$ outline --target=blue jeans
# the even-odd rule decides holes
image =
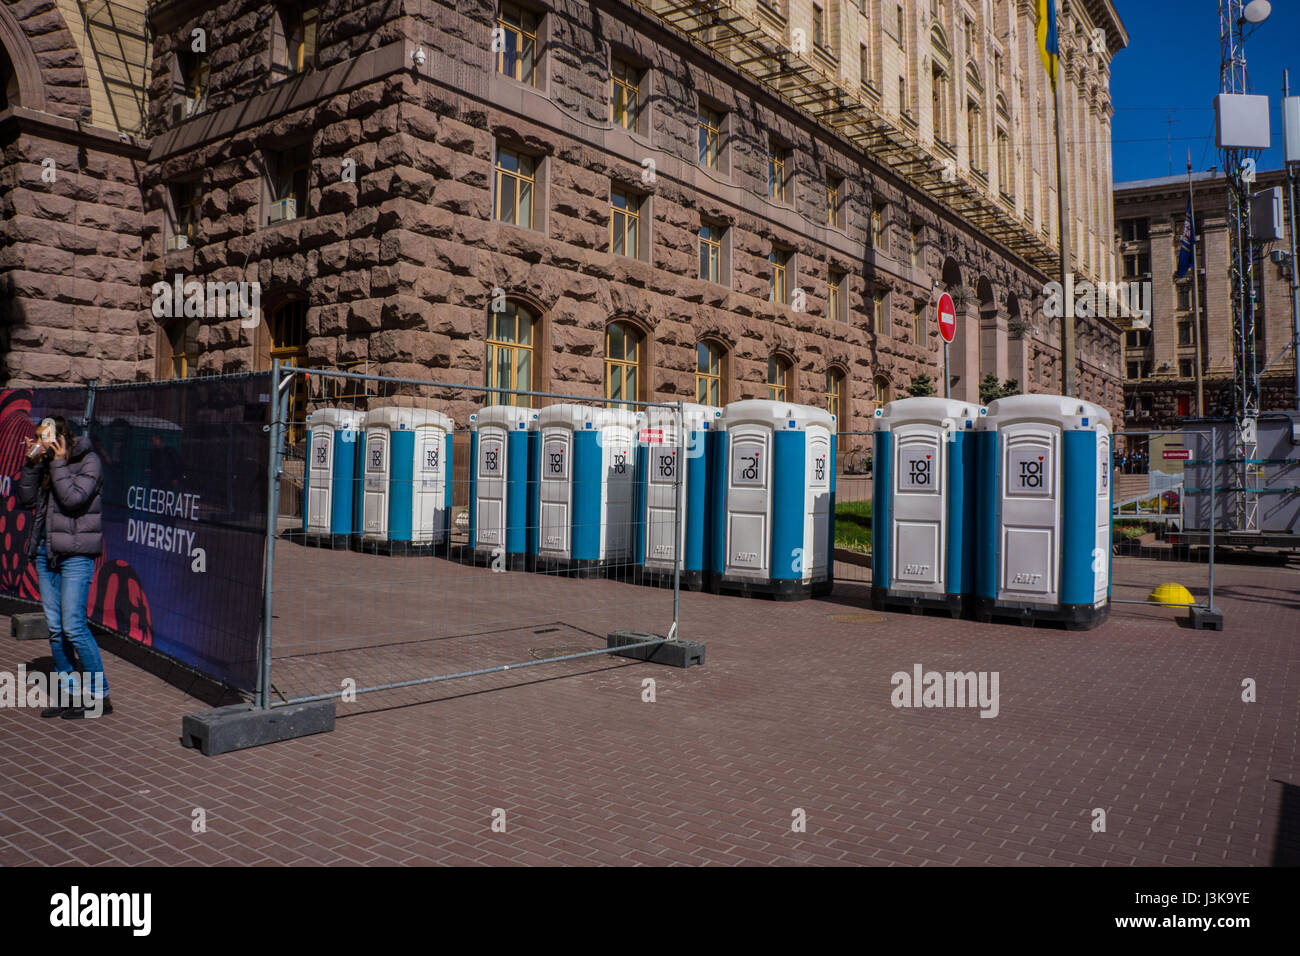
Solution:
[[[87,622],[87,604],[94,568],[94,558],[78,555],[62,556],[57,572],[49,569],[44,544],[35,558],[42,602],[50,635],[51,650],[56,670],[65,689],[70,694],[79,693],[78,673],[92,674],[92,686],[86,689],[89,695],[107,697],[109,692],[100,652]]]

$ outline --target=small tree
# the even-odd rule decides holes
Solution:
[[[911,397],[918,397],[933,396],[936,392],[934,384],[929,375],[925,373],[921,373],[913,377],[910,384],[906,386],[906,390]]]
[[[1018,380],[1014,379],[1005,380],[999,385],[996,375],[989,372],[980,382],[979,391],[979,400],[981,404],[986,405],[999,398],[1017,394],[1021,391]]]

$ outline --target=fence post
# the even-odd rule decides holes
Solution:
[[[668,637],[673,640],[679,640],[680,579],[686,541],[685,529],[683,519],[683,476],[688,464],[686,458],[686,441],[683,402],[679,399],[676,403],[676,420],[677,464],[674,474],[675,490],[674,533],[673,621]]]
[[[1215,542],[1216,460],[1216,449],[1215,434],[1212,429],[1210,437],[1210,470],[1209,535],[1208,603],[1210,611],[1214,611],[1214,564]]]
[[[87,386],[87,394],[86,403],[83,420],[83,426],[88,434],[93,419],[96,391],[99,379],[94,379],[89,382]]]
[[[264,560],[263,611],[260,657],[260,668],[257,692],[257,706],[264,710],[270,707],[272,623],[275,542],[278,529],[278,517],[280,466],[280,451],[283,433],[283,424],[281,418],[281,360],[277,358],[273,360],[271,400],[270,442],[267,481],[267,523]]]

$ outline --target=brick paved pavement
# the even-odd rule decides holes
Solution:
[[[1269,864],[1278,848],[1297,853],[1296,820],[1280,825],[1284,786],[1300,786],[1296,755],[1300,689],[1300,570],[1222,565],[1216,582],[1228,630],[1198,633],[1178,625],[1172,610],[1121,607],[1101,629],[1081,633],[869,612],[862,584],[842,584],[829,600],[792,604],[684,594],[683,635],[708,641],[708,665],[685,671],[602,657],[370,696],[342,708],[336,732],[212,759],[179,747],[179,717],[206,705],[115,657],[107,657],[118,713],[97,722],[41,721],[29,709],[0,710],[0,865],[49,864],[573,863],[1056,864]],[[982,720],[974,710],[892,708],[890,675],[916,663],[935,670],[999,671],[1000,715]],[[510,635],[509,654],[580,645],[595,629],[567,616],[559,600],[534,599],[536,631]],[[615,582],[587,582],[594,588],[582,617],[653,598]],[[1179,579],[1179,566],[1120,559],[1115,574],[1127,581]],[[44,650],[2,638],[0,670],[32,663]],[[1239,701],[1244,677],[1258,681],[1258,703]],[[492,809],[506,810],[506,833],[490,832]],[[1106,833],[1089,829],[1096,807],[1107,810]],[[190,832],[194,809],[206,811],[207,833]],[[645,677],[657,681],[657,702],[640,700]],[[795,808],[807,812],[807,832],[790,831]]]

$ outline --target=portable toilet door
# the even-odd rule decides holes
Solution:
[[[822,582],[829,588],[832,515],[831,498],[835,419],[824,409],[767,400],[748,400],[730,404],[723,410],[721,440],[722,462],[715,462],[717,515],[714,527],[720,545],[714,559],[714,588],[745,593],[769,593],[779,598],[795,599],[808,596],[821,568]],[[820,472],[816,463],[824,458]]]
[[[447,415],[436,410],[410,409],[410,414],[414,435],[411,445],[414,459],[412,463],[410,493],[411,525],[409,541],[414,548],[431,549],[436,553],[446,553],[449,546],[452,484],[450,478],[453,461],[452,437],[454,430],[454,420]],[[394,497],[395,506],[401,507]]]
[[[872,599],[875,608],[906,607],[916,612],[927,607],[946,609],[953,617],[961,615],[973,590],[970,548],[973,542],[974,512],[967,501],[974,473],[972,428],[986,410],[982,407],[939,397],[912,397],[891,402],[875,412],[873,448],[874,461],[872,543],[873,576]]]
[[[536,550],[536,517],[531,476],[535,466],[538,413],[529,408],[492,404],[471,415],[470,527],[469,538],[472,559],[503,570],[528,570]]]
[[[586,570],[626,564],[631,558],[635,467],[635,432],[642,415],[621,409],[605,409],[564,402],[539,411],[540,452],[537,482],[538,512],[538,567],[544,570]]]
[[[390,493],[389,470],[390,446],[390,426],[381,414],[389,409],[375,409],[368,413],[365,429],[362,500],[362,524],[361,545],[362,549],[372,549],[388,540],[388,526]]]
[[[308,461],[304,500],[304,536],[307,543],[347,548],[352,535],[358,533],[356,498],[358,471],[362,443],[360,431],[364,427],[365,413],[354,409],[320,408],[307,415],[308,443]]]
[[[1110,580],[1111,420],[1105,409],[1088,402],[1057,395],[1016,395],[994,401],[977,427],[978,481],[976,547],[976,615],[984,621],[996,616],[1015,616],[1025,622],[1057,619],[1072,628],[1089,628],[1108,617]]]
[[[679,445],[676,409],[649,407],[640,433],[637,454],[637,479],[638,496],[634,558],[644,582],[670,584],[681,548],[680,585],[686,589],[701,590],[704,585],[710,445],[706,438],[723,413],[718,407],[683,402],[682,411],[684,436]],[[679,462],[684,454],[685,467],[681,468],[681,513],[676,512]]]

